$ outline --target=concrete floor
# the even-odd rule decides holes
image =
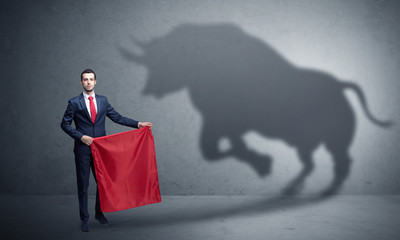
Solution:
[[[137,239],[141,240],[150,239],[199,239],[203,240],[212,239],[246,240],[261,239],[282,239],[355,240],[359,239],[368,240],[400,239],[400,196],[336,196],[325,198],[298,197],[272,198],[257,196],[163,196],[161,203],[141,207],[112,213],[105,213],[111,225],[105,226],[101,225],[91,216],[89,233],[84,233],[80,231],[77,200],[77,196],[0,196],[1,213],[1,224],[0,239],[109,239]],[[89,198],[89,206],[94,210],[94,195]]]

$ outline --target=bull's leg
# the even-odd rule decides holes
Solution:
[[[351,159],[347,151],[345,150],[336,150],[330,149],[331,151],[334,162],[334,178],[330,186],[324,191],[323,191],[322,195],[331,195],[337,193],[349,175],[350,171]]]
[[[207,160],[218,160],[225,157],[229,156],[231,154],[228,152],[221,152],[218,147],[218,142],[219,140],[222,136],[218,134],[214,131],[209,129],[210,128],[204,128],[202,133],[200,142],[202,151],[204,156]]]
[[[236,136],[233,138],[231,138],[232,143],[233,147],[232,146],[231,154],[238,158],[238,159],[247,163],[257,172],[259,176],[264,176],[270,173],[271,167],[271,163],[272,161],[270,157],[265,155],[261,155],[247,148],[247,147],[240,136]]]
[[[304,186],[304,182],[307,176],[312,172],[314,168],[314,164],[312,160],[312,150],[310,149],[299,149],[299,158],[303,165],[303,169],[302,170],[297,177],[290,182],[284,189],[282,193],[285,195],[293,195],[298,193]]]
[[[201,141],[201,145],[204,156],[207,160],[218,160],[225,157],[231,156],[235,156],[240,160],[249,163],[257,172],[260,176],[264,176],[270,172],[271,161],[268,156],[262,156],[256,153],[249,150],[245,145],[239,134],[236,136],[227,136],[231,141],[232,146],[229,151],[221,152],[218,146],[218,141],[223,137],[215,133],[215,131],[209,130],[205,128],[202,133]]]

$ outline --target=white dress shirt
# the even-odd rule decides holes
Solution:
[[[91,118],[90,103],[89,97],[92,96],[93,98],[94,104],[96,109],[96,113],[98,113],[98,111],[95,93],[93,91],[93,95],[89,95],[84,92],[83,93],[87,109],[90,116]]]

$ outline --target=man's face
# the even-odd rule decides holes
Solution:
[[[93,91],[96,84],[96,80],[93,73],[84,73],[82,76],[81,83],[85,91],[88,92],[88,93]]]

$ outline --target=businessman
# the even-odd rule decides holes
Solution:
[[[76,97],[69,100],[65,113],[61,123],[61,128],[70,136],[75,140],[74,147],[75,160],[77,180],[78,194],[81,225],[81,230],[88,233],[89,229],[88,220],[89,220],[88,205],[88,191],[90,167],[97,184],[94,167],[92,154],[89,145],[93,142],[93,138],[106,135],[105,126],[105,122],[106,116],[116,123],[135,128],[152,127],[152,123],[148,122],[141,122],[122,116],[117,112],[113,108],[109,103],[106,97],[94,93],[94,88],[96,84],[96,75],[94,71],[90,69],[86,69],[81,74],[81,78],[80,82],[83,88],[83,93]],[[108,221],[102,212],[100,206],[98,188],[96,194],[95,217],[101,224],[108,224]],[[75,129],[70,125],[75,122]]]

